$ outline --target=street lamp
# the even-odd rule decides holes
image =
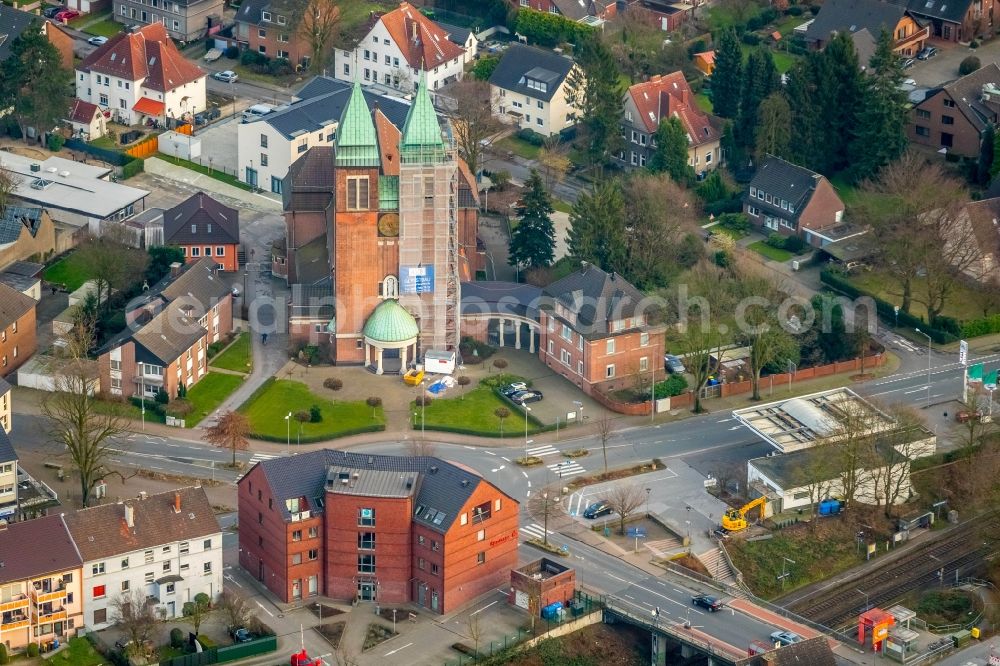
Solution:
[[[525,462],[527,462],[528,454],[528,450],[527,450],[529,441],[528,438],[528,424],[529,413],[533,410],[525,404],[521,404],[525,411]]]
[[[931,356],[932,350],[931,346],[932,340],[931,336],[925,333],[918,328],[915,328],[915,331],[926,337],[928,342],[928,356],[927,379],[927,405],[928,409],[930,405],[931,375]]]
[[[792,389],[792,382],[795,374],[797,370],[797,367],[795,363],[789,359],[787,362],[789,367],[785,368],[790,370],[789,375],[789,393]]]
[[[647,520],[649,517],[649,501],[651,490],[651,488],[647,487],[646,489],[645,487],[646,497],[646,514]]]
[[[292,412],[288,412],[288,413],[284,418],[286,421],[286,456],[290,456],[290,419],[292,415]]]
[[[865,603],[865,611],[866,611],[870,608],[869,601],[869,594],[861,590],[856,588],[855,591],[864,596],[866,600]]]

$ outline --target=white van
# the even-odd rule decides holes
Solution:
[[[275,110],[273,106],[266,104],[256,104],[243,111],[242,118],[242,123],[247,123],[257,120]]]

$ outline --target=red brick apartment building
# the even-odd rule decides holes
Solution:
[[[103,394],[122,397],[139,396],[154,397],[161,388],[173,399],[181,385],[189,388],[207,374],[207,346],[231,331],[233,326],[232,299],[229,286],[218,276],[215,258],[203,258],[196,263],[183,265],[175,264],[170,275],[146,293],[144,300],[126,311],[127,328],[105,345],[99,353],[100,386]]]
[[[238,211],[222,204],[203,192],[199,192],[164,213],[164,244],[181,248],[187,263],[194,263],[205,257],[212,257],[221,271],[234,272],[239,270],[238,252],[240,243]]]
[[[0,283],[0,377],[4,377],[15,370],[34,354],[37,346],[36,337],[36,301],[31,297],[5,284]]]
[[[539,313],[540,337],[539,356],[544,363],[589,394],[599,388],[603,391],[619,389],[633,384],[639,374],[662,370],[665,326],[651,326],[643,306],[644,295],[623,277],[586,264],[580,269],[543,289]]]
[[[413,602],[436,613],[449,613],[494,588],[508,585],[510,571],[517,563],[519,503],[471,470],[439,458],[368,455],[326,449],[257,463],[238,483],[240,565],[283,601],[290,602],[316,596],[385,603]]]

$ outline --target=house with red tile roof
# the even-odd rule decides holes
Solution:
[[[626,146],[618,158],[632,167],[644,167],[654,151],[653,137],[661,121],[673,117],[679,118],[687,133],[689,145],[689,163],[698,174],[715,169],[721,160],[720,133],[709,116],[697,108],[692,90],[681,72],[677,71],[666,75],[656,75],[644,82],[632,85],[625,94],[623,123],[622,127],[626,142]]]
[[[206,106],[206,73],[198,66],[184,58],[171,40],[162,24],[152,24],[114,36],[85,58],[76,68],[76,98],[110,111],[113,120],[126,125],[142,124],[150,118],[162,124],[169,118],[182,119],[204,110]]]
[[[75,135],[81,136],[88,140],[93,140],[106,135],[106,113],[110,116],[110,112],[104,112],[96,105],[80,99],[74,99],[66,119],[72,128]]]
[[[421,72],[425,73],[429,89],[433,90],[462,78],[465,49],[449,39],[449,33],[408,2],[402,1],[397,9],[381,15],[373,14],[371,28],[353,51],[336,50],[335,69],[337,78],[351,82],[356,78],[364,85],[377,84],[410,92],[419,80]]]

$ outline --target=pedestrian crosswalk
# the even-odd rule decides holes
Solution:
[[[546,536],[546,532],[544,527],[536,523],[529,525],[522,525],[520,529],[521,533],[527,538],[544,539]],[[553,531],[549,530],[547,534],[551,535]]]
[[[548,469],[559,478],[564,478],[578,474],[584,473],[586,471],[579,463],[574,460],[570,460],[562,462],[547,465]]]
[[[250,459],[250,464],[252,465],[264,461],[274,459],[280,456],[273,454],[255,453]]]
[[[559,454],[559,450],[550,445],[545,445],[527,449],[527,455],[535,457],[541,457]]]

